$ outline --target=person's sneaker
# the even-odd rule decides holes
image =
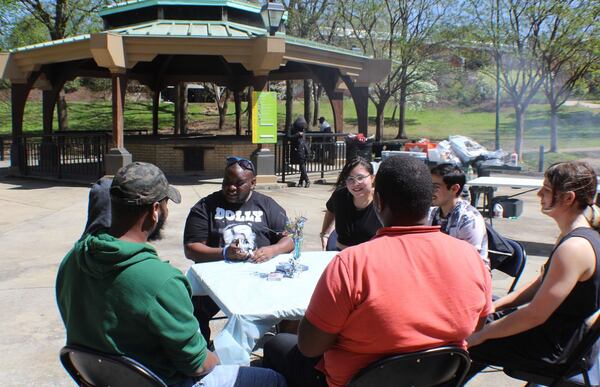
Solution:
[[[310,182],[306,182],[305,184],[305,188],[309,188],[311,184]]]

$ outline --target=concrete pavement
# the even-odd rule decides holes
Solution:
[[[16,178],[0,178],[0,201],[3,211],[0,221],[0,308],[4,313],[0,325],[0,379],[4,386],[69,386],[73,383],[59,364],[58,351],[65,343],[65,332],[55,304],[54,284],[57,267],[62,258],[82,232],[86,219],[88,187]],[[552,221],[539,213],[539,205],[533,192],[524,195],[524,214],[519,219],[495,221],[495,227],[505,235],[524,242],[528,248],[529,260],[521,284],[537,275],[557,235],[557,229]],[[180,205],[169,204],[169,215],[164,239],[156,243],[160,256],[185,271],[192,263],[184,258],[181,245],[184,223],[189,210],[198,199],[220,188],[220,181],[200,184],[192,178],[172,180],[182,193],[183,201]],[[320,249],[319,233],[326,201],[333,186],[313,184],[309,189],[299,188],[280,189],[267,192],[285,208],[289,216],[304,215],[309,219],[306,226],[305,249],[310,250]],[[514,386],[524,384],[505,376],[502,372],[483,373],[469,384],[473,386]],[[504,294],[512,281],[504,275],[494,273],[494,287],[497,294]],[[516,192],[512,190],[505,190],[508,195]]]

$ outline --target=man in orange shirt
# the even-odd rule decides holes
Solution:
[[[477,251],[470,244],[442,233],[439,226],[425,226],[432,195],[432,182],[429,170],[422,162],[414,158],[392,157],[383,162],[379,168],[375,181],[374,207],[384,226],[371,241],[345,249],[336,256],[328,266],[317,284],[305,316],[300,325],[298,335],[280,334],[264,345],[265,365],[278,371],[286,377],[290,386],[343,386],[360,370],[382,357],[452,344],[465,347],[465,339],[492,310],[491,295],[491,278]]]

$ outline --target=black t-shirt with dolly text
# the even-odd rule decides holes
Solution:
[[[184,233],[184,244],[205,241],[208,247],[223,247],[238,238],[241,247],[248,251],[253,251],[259,248],[277,243],[283,235],[287,219],[285,210],[269,197],[254,191],[245,203],[236,204],[227,202],[221,191],[217,191],[198,201],[191,209],[186,221]]]
[[[326,204],[327,210],[335,214],[335,229],[338,235],[338,241],[342,244],[348,246],[356,245],[370,240],[382,226],[375,212],[372,201],[367,207],[361,209],[357,209],[354,204],[352,195],[346,187],[335,190]]]

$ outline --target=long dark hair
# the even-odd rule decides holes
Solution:
[[[544,175],[552,187],[552,201],[551,206],[554,206],[559,194],[567,192],[573,192],[577,203],[580,210],[587,212],[586,217],[592,227],[598,230],[600,227],[599,210],[594,201],[597,189],[597,177],[595,171],[588,163],[580,161],[570,161],[566,162],[559,162],[551,165],[546,171]]]
[[[346,163],[339,175],[334,189],[339,189],[345,187],[345,183],[347,178],[349,177],[350,173],[354,168],[358,166],[362,166],[368,171],[370,175],[373,175],[374,173],[373,167],[371,163],[363,157],[357,156],[351,160]]]

